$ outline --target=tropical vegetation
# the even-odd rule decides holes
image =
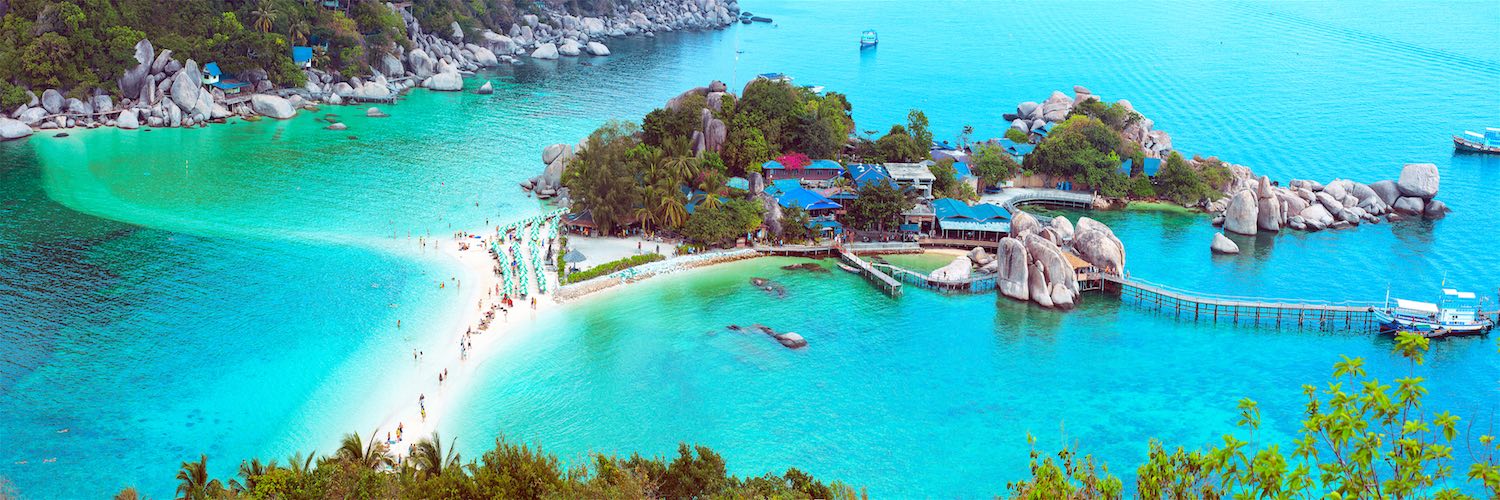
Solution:
[[[562,280],[563,284],[575,283],[649,263],[663,260],[664,256],[657,253],[649,253],[630,256],[593,267],[586,270],[566,274]]]
[[[291,45],[319,46],[318,66],[350,75],[363,75],[380,54],[397,53],[397,46],[411,46],[401,19],[380,0],[338,0],[332,8],[317,0],[90,0],[12,0],[0,2],[0,107],[12,108],[28,101],[25,89],[57,88],[73,97],[83,98],[95,90],[118,95],[117,81],[127,67],[135,64],[133,47],[140,39],[150,39],[157,50],[170,49],[178,59],[192,58],[201,64],[215,60],[229,74],[262,69],[272,81],[285,85],[302,85],[304,77],[289,57]],[[433,0],[413,3],[411,11],[423,27],[445,27],[456,21],[467,33],[486,27],[501,32],[522,16],[546,8],[566,7],[585,16],[612,7],[611,2],[567,0],[520,2],[509,0]]]

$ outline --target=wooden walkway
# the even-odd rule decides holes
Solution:
[[[1016,212],[1019,206],[1033,204],[1074,208],[1093,208],[1094,197],[1091,193],[1087,193],[1050,189],[1028,188],[1006,188],[996,195],[989,195],[982,197],[981,202],[998,204],[1012,213]]]
[[[975,276],[962,280],[940,280],[931,278],[930,275],[921,273],[890,264],[878,263],[871,263],[872,267],[893,277],[905,284],[910,284],[925,289],[941,291],[973,293],[984,293],[993,291],[996,287],[997,276],[993,274],[986,274]]]
[[[1224,322],[1254,326],[1307,328],[1332,331],[1367,331],[1377,326],[1374,316],[1375,305],[1279,299],[1263,299],[1207,296],[1172,290],[1137,280],[1128,279],[1106,274],[1102,276],[1106,290],[1118,292],[1123,303],[1133,304],[1171,314],[1178,318],[1197,321]]]
[[[891,297],[900,297],[902,293],[902,283],[883,272],[870,263],[860,258],[851,252],[842,249],[838,249],[841,260],[860,271],[861,276]]]

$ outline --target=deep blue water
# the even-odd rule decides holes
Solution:
[[[777,22],[611,43],[616,54],[585,67],[569,59],[501,69],[495,96],[414,94],[385,123],[348,117],[357,141],[320,133],[312,116],[191,131],[93,132],[0,145],[0,393],[0,417],[11,446],[0,454],[0,472],[30,498],[102,496],[129,484],[166,497],[179,462],[207,452],[215,474],[228,475],[241,458],[332,448],[340,433],[374,426],[408,373],[388,365],[438,336],[391,329],[392,319],[434,325],[453,307],[427,285],[444,271],[419,255],[378,242],[394,233],[441,231],[537,210],[513,185],[536,174],[542,144],[575,141],[608,118],[637,118],[685,88],[720,78],[737,88],[757,72],[780,71],[849,95],[861,130],[886,130],[914,107],[925,110],[938,137],[954,138],[965,123],[992,137],[1016,103],[1082,84],[1108,99],[1127,98],[1188,153],[1212,154],[1277,178],[1393,179],[1404,162],[1436,162],[1443,174],[1440,197],[1456,211],[1444,220],[1239,240],[1244,255],[1212,258],[1206,248],[1213,230],[1203,218],[1156,214],[1093,214],[1114,226],[1129,249],[1132,275],[1185,288],[1225,293],[1358,300],[1430,294],[1442,281],[1493,297],[1500,280],[1493,187],[1500,182],[1500,158],[1452,155],[1450,134],[1500,124],[1500,6],[1491,3],[1326,3],[748,2],[742,6]],[[1055,447],[1059,429],[1120,469],[1132,469],[1152,435],[1191,447],[1230,430],[1238,397],[1262,400],[1269,440],[1295,431],[1301,384],[1322,382],[1340,354],[1364,356],[1385,377],[1403,370],[1379,337],[1190,325],[1097,298],[1064,315],[982,297],[942,297],[916,291],[894,302],[843,275],[785,276],[768,260],[653,282],[582,305],[487,364],[465,410],[444,424],[470,457],[501,431],[576,459],[589,451],[669,453],[681,439],[712,445],[742,474],[794,466],[869,487],[878,496],[976,496],[994,493],[1025,471],[1025,432]],[[1500,357],[1493,338],[1438,343],[1427,367],[1432,406],[1493,422],[1500,388]],[[719,331],[724,324],[758,322],[808,334],[813,346],[796,353]],[[743,283],[752,274],[786,280],[794,301],[772,303]],[[880,48],[857,51],[859,30],[879,29]]]

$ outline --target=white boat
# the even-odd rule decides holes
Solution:
[[[1481,334],[1489,331],[1494,325],[1492,321],[1480,313],[1480,302],[1472,292],[1462,292],[1452,289],[1444,289],[1439,302],[1434,303],[1388,298],[1384,307],[1373,312],[1379,322],[1381,331],[1387,333],[1410,331],[1429,337]]]
[[[861,36],[860,45],[861,49],[866,48],[873,47],[878,44],[878,35],[874,29],[870,29],[862,32]]]

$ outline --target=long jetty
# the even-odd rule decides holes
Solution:
[[[843,248],[838,248],[839,257],[843,261],[858,270],[860,275],[891,297],[900,297],[902,293],[902,283],[856,255],[852,252]]]
[[[1133,304],[1172,314],[1177,318],[1204,321],[1279,327],[1314,328],[1324,330],[1367,330],[1375,326],[1374,312],[1377,307],[1373,304],[1335,303],[1323,301],[1226,297],[1202,295],[1168,289],[1161,286],[1104,273],[1105,290],[1118,292],[1122,303]]]

